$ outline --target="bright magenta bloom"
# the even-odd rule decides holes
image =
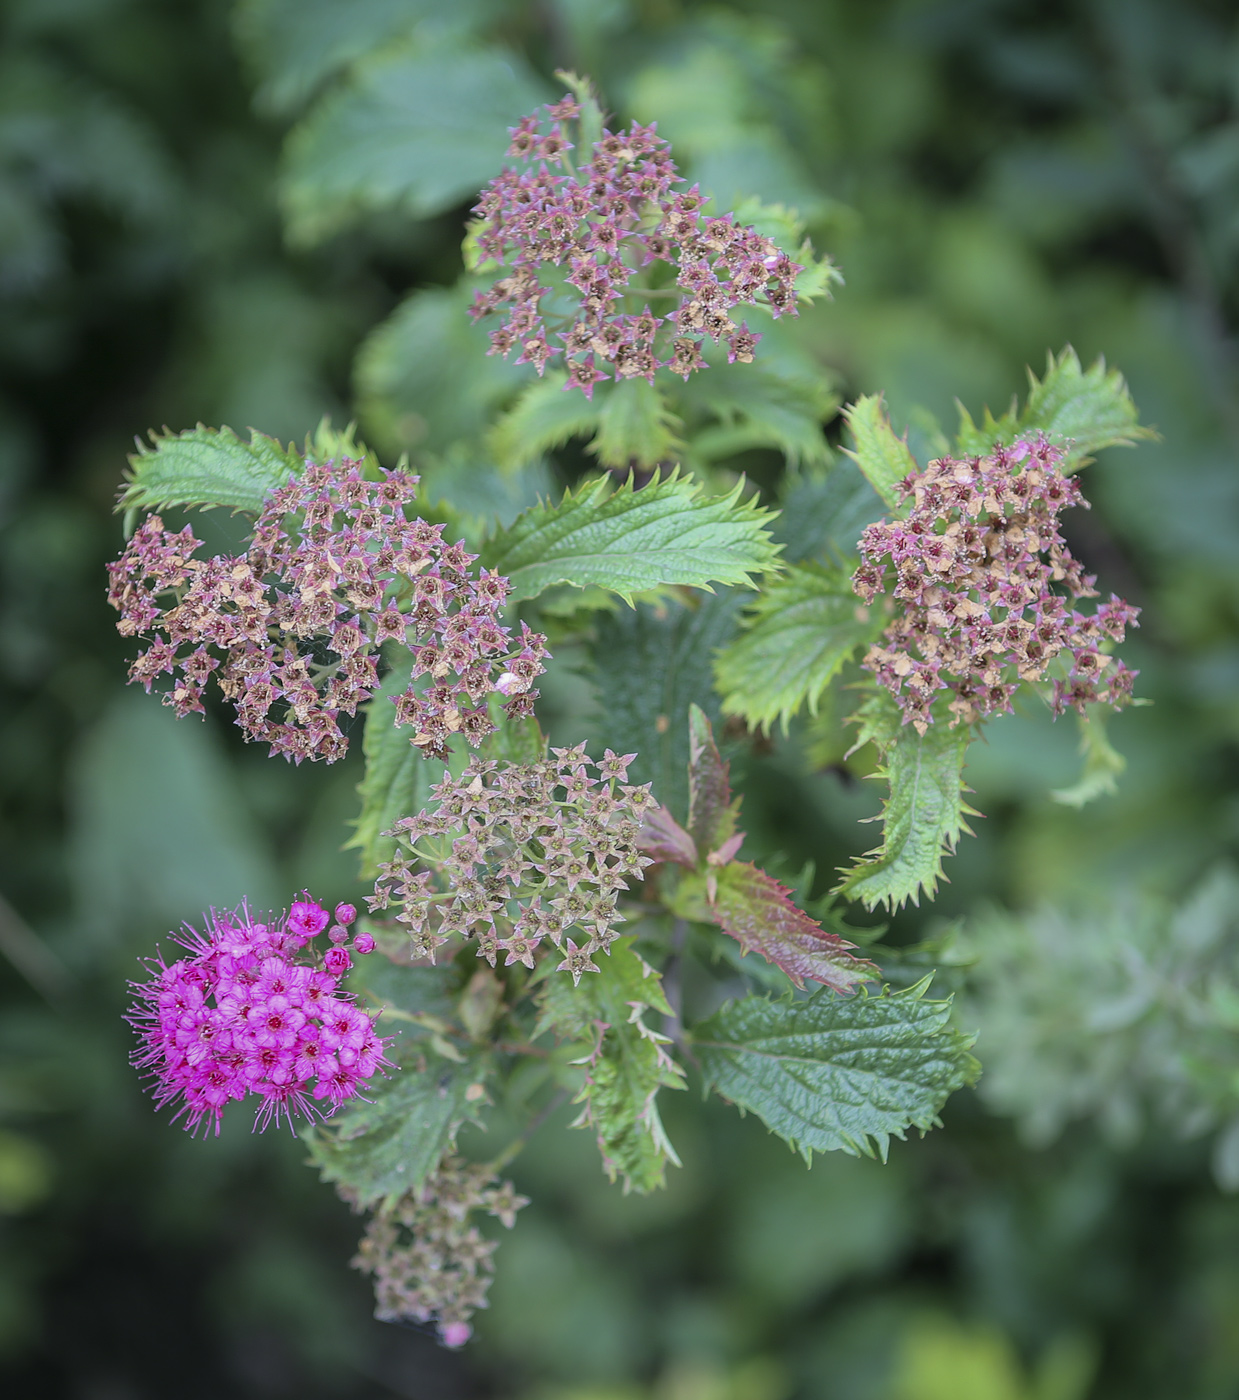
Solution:
[[[327,910],[307,898],[294,904],[289,914],[269,923],[257,922],[246,907],[230,913],[210,912],[205,936],[188,927],[177,939],[190,955],[169,965],[152,959],[152,978],[133,985],[137,1002],[127,1019],[141,1034],[142,1046],[134,1055],[134,1064],[154,1077],[157,1104],[178,1103],[175,1119],[183,1117],[188,1130],[213,1121],[216,1134],[225,1104],[254,1092],[260,1096],[255,1125],[263,1129],[275,1118],[329,1116],[387,1061],[369,1014],[337,985],[350,960],[319,956],[309,944],[328,922]]]

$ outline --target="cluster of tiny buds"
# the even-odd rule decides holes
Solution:
[[[383,866],[369,905],[372,911],[400,904],[396,920],[411,936],[416,955],[433,960],[437,950],[452,939],[476,939],[479,953],[494,966],[498,958],[530,967],[552,947],[561,959],[556,966],[578,981],[583,973],[598,970],[592,955],[608,951],[623,917],[617,910],[618,894],[652,862],[635,845],[645,815],[654,804],[647,787],[624,782],[633,755],[617,756],[610,750],[595,764],[581,747],[553,750],[553,758],[526,765],[475,760],[457,779],[449,776],[434,790],[435,808],[402,820],[391,833],[408,849]]]
[[[705,340],[727,343],[729,361],[751,362],[759,336],[731,318],[736,306],[765,304],[775,316],[796,313],[795,278],[802,269],[770,239],[726,215],[707,217],[699,188],[674,191],[682,182],[667,146],[651,125],[603,135],[579,170],[573,168],[567,125],[581,115],[577,101],[568,97],[546,109],[546,118],[526,117],[514,128],[508,153],[526,168],[509,167],[485,189],[474,212],[480,219],[476,242],[482,254],[511,269],[486,292],[477,292],[471,312],[475,319],[501,312],[488,353],[505,355],[518,349],[518,363],[532,363],[540,375],[551,360],[562,355],[568,370],[567,388],[579,388],[589,399],[598,380],[643,377],[651,382],[662,366],[685,378],[707,365],[701,351]],[[543,281],[543,266],[566,267],[566,272]],[[663,303],[660,315],[651,310],[649,300]]]
[[[172,534],[154,514],[141,525],[110,572],[109,600],[120,613],[119,632],[151,638],[130,669],[130,679],[150,688],[163,673],[174,677],[165,699],[182,716],[203,710],[202,695],[212,673],[236,709],[238,723],[249,739],[270,742],[272,754],[335,761],[348,747],[339,721],[372,696],[379,685],[378,662],[384,643],[408,649],[414,661],[409,688],[396,699],[397,723],[413,727],[412,742],[428,754],[444,756],[450,735],[461,731],[474,746],[494,728],[487,697],[499,691],[511,718],[532,714],[533,680],[542,672],[546,640],[523,625],[518,642],[497,620],[510,588],[506,579],[485,569],[474,575],[475,556],[441,538],[444,527],[404,513],[415,494],[417,478],[402,471],[382,472],[379,481],[365,479],[362,462],[343,459],[324,464],[308,463],[302,473],[268,495],[243,555],[203,558],[191,527]]]
[[[1114,595],[1088,615],[1072,607],[1072,600],[1097,596],[1094,575],[1084,575],[1059,534],[1058,516],[1067,505],[1087,505],[1074,478],[1063,474],[1064,450],[1041,437],[994,448],[990,455],[936,460],[901,483],[901,498],[912,505],[902,518],[870,525],[859,542],[863,562],[854,575],[853,588],[867,605],[886,587],[889,560],[895,575],[893,598],[903,606],[862,663],[899,702],[905,720],[923,734],[932,720],[931,707],[937,693],[950,691],[951,724],[972,723],[994,712],[1009,711],[1018,683],[1040,681],[1060,654],[1071,659],[1053,685],[1051,703],[1055,713],[1100,702],[1119,708],[1130,701],[1135,674],[1101,650],[1107,643],[1121,643],[1139,611]]]
[[[256,1124],[263,1128],[274,1118],[329,1116],[387,1061],[369,1015],[338,984],[350,968],[349,927],[357,918],[354,905],[338,905],[333,925],[327,910],[307,897],[295,902],[283,918],[258,922],[245,907],[229,914],[211,913],[205,935],[189,927],[177,939],[190,955],[169,965],[152,959],[150,979],[133,985],[136,1003],[128,1018],[143,1040],[133,1063],[154,1078],[157,1103],[178,1102],[177,1114],[191,1131],[205,1121],[217,1131],[226,1103],[256,1093],[260,1099]],[[352,937],[353,951],[364,955],[376,946],[372,936],[361,931]],[[319,954],[311,942],[327,929],[330,948]]]
[[[374,1280],[377,1319],[390,1322],[436,1323],[442,1343],[455,1349],[468,1341],[472,1331],[469,1320],[475,1310],[486,1307],[496,1241],[487,1241],[469,1217],[481,1210],[511,1229],[517,1212],[529,1201],[516,1193],[510,1181],[499,1183],[491,1167],[448,1155],[421,1186],[374,1212],[352,1264]],[[338,1187],[340,1195],[357,1209],[357,1198],[347,1187]]]

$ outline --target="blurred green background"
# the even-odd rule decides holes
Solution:
[[[1239,1070],[1236,885],[1224,867],[1239,839],[1239,24],[1227,0],[461,0],[449,7],[402,0],[6,0],[0,8],[0,999],[0,1385],[9,1396],[125,1400],[153,1397],[515,1397],[521,1400],[1225,1400],[1239,1393],[1239,1196]],[[1153,705],[1120,716],[1111,733],[1130,763],[1117,794],[1076,812],[1047,796],[1075,775],[1074,730],[1029,716],[995,724],[968,768],[984,820],[953,862],[938,904],[895,921],[904,944],[969,915],[950,962],[992,949],[964,990],[988,1080],[948,1104],[945,1130],[893,1147],[889,1166],[832,1156],[805,1167],[755,1121],[678,1094],[665,1113],[685,1163],[662,1196],[624,1199],[603,1180],[588,1135],[546,1132],[514,1168],[531,1204],[500,1251],[491,1307],[464,1355],[370,1319],[367,1283],[346,1268],[359,1228],[285,1133],[194,1142],[156,1117],[129,1065],[124,983],[158,935],[212,903],[280,904],[305,884],[328,900],[357,894],[353,857],[339,850],[359,774],[352,760],[325,771],[271,763],[218,714],[185,724],[123,682],[126,655],[103,599],[103,563],[120,548],[112,497],[135,433],[205,421],[302,440],[323,417],[354,418],[389,463],[404,448],[445,492],[469,471],[467,443],[522,375],[491,362],[455,373],[460,242],[472,191],[493,172],[507,122],[557,89],[550,74],[564,64],[593,74],[621,118],[657,119],[689,173],[726,201],[739,191],[797,206],[847,284],[795,324],[796,348],[844,398],[880,389],[922,456],[961,402],[998,411],[1063,344],[1121,367],[1160,442],[1105,454],[1084,480],[1094,511],[1071,524],[1073,546],[1111,587],[1146,609],[1129,656]],[[828,872],[863,847],[876,797],[834,770],[806,775],[797,732],[747,761],[746,810],[757,844]],[[590,721],[585,682],[552,696],[563,724]],[[759,452],[743,465],[770,487],[781,463]],[[547,486],[581,470],[569,453],[544,465]],[[368,138],[373,164],[353,157],[350,130]]]

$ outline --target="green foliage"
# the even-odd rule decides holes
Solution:
[[[558,505],[543,504],[528,511],[489,541],[483,555],[486,563],[512,580],[512,600],[532,598],[555,584],[605,587],[630,602],[634,593],[673,584],[707,588],[712,583],[743,584],[775,567],[776,553],[767,529],[770,513],[750,502],[741,502],[742,483],[724,496],[702,498],[699,485],[675,472],[635,490],[631,480],[615,490],[607,477],[583,484],[575,493],[568,491]]]
[[[1106,731],[1110,712],[1107,707],[1093,706],[1086,715],[1077,716],[1081,735],[1080,750],[1083,757],[1082,773],[1078,781],[1069,787],[1051,791],[1051,798],[1060,804],[1079,809],[1100,796],[1113,795],[1117,792],[1117,779],[1126,769],[1126,760],[1111,744]]]
[[[707,715],[695,703],[689,705],[689,763],[688,768],[689,796],[687,830],[700,852],[707,855],[717,851],[728,842],[736,830],[740,799],[732,800],[728,768],[719,753]]]
[[[932,898],[942,871],[942,856],[953,852],[961,832],[970,834],[964,818],[977,814],[964,802],[963,768],[971,731],[965,726],[952,729],[941,716],[920,736],[912,726],[902,724],[899,712],[886,692],[876,692],[859,712],[860,728],[857,745],[873,741],[879,753],[881,767],[871,776],[888,782],[890,792],[883,809],[883,843],[848,870],[836,890],[872,909],[880,904],[893,911],[909,900],[918,905],[922,891]]]
[[[847,453],[857,464],[869,483],[889,508],[893,509],[900,503],[896,488],[900,482],[918,469],[918,465],[907,445],[906,438],[899,438],[891,427],[881,394],[863,396],[843,410],[855,447]]]
[[[585,1082],[576,1100],[584,1105],[576,1125],[594,1128],[604,1167],[612,1181],[621,1177],[625,1191],[649,1192],[663,1184],[667,1162],[680,1163],[663,1127],[656,1102],[659,1088],[684,1088],[683,1075],[666,1051],[667,1037],[643,1023],[646,1014],[671,1015],[659,976],[634,950],[632,936],[618,939],[599,961],[599,973],[586,975],[575,988],[561,975],[546,978],[537,1035],[551,1030],[561,1039],[584,1041],[588,1049],[578,1062],[586,1066]]]
[[[784,559],[791,564],[812,559],[822,559],[851,570],[856,565],[858,542],[865,526],[881,517],[886,507],[853,462],[845,459],[824,470],[790,473],[779,500],[780,514],[774,528],[775,539],[784,545]]]
[[[1029,369],[1030,390],[1022,412],[1014,399],[1006,413],[996,420],[986,408],[981,423],[976,425],[961,404],[957,449],[962,454],[985,454],[999,441],[1010,442],[1014,437],[1042,432],[1055,441],[1067,440],[1070,444],[1066,469],[1078,469],[1092,461],[1092,453],[1116,445],[1132,446],[1141,441],[1157,438],[1155,432],[1139,425],[1139,414],[1120,371],[1107,368],[1102,357],[1085,371],[1075,350],[1069,345],[1056,357],[1049,353],[1045,375],[1040,381]]]
[[[281,195],[290,240],[303,245],[316,244],[358,220],[381,211],[396,210],[412,218],[427,218],[471,197],[501,168],[505,147],[502,132],[544,99],[544,91],[529,67],[517,54],[496,48],[469,49],[446,43],[391,46],[372,55],[314,108],[289,137]]]
[[[597,385],[592,402],[581,393],[565,391],[566,372],[552,371],[527,386],[513,405],[497,419],[487,438],[487,445],[502,468],[515,469],[527,466],[549,450],[562,446],[573,438],[590,436],[597,430],[608,386]]]
[[[759,1118],[809,1161],[814,1151],[842,1150],[849,1153],[886,1156],[891,1135],[902,1138],[910,1126],[928,1131],[949,1094],[975,1078],[979,1067],[967,1050],[972,1040],[950,1027],[950,1002],[924,1000],[925,982],[897,994],[840,996],[825,986],[807,999],[752,997],[725,1005],[715,1016],[692,1029],[691,1042],[707,1087]]]
[[[398,1069],[369,1090],[370,1102],[358,1102],[302,1136],[323,1179],[341,1184],[355,1195],[361,1205],[374,1206],[417,1188],[449,1149],[477,1094],[468,1091],[485,1078],[486,1066],[479,1058],[445,1059],[432,1053],[424,1054],[415,1041],[405,1044]]]
[[[616,384],[600,402],[597,433],[589,447],[603,466],[615,469],[649,470],[675,456],[681,444],[678,435],[680,425],[662,392],[643,378],[631,378]]]
[[[1239,1187],[1239,1058],[1235,1033],[1239,1025],[1239,875],[1222,865],[1205,877],[1178,907],[1144,893],[1072,909],[1045,906],[1025,916],[990,908],[967,921],[959,954],[975,959],[959,1014],[967,1024],[979,1027],[987,1071],[980,1093],[993,1110],[1016,1118],[1028,1142],[1041,1147],[1056,1139],[1072,1121],[1091,1120],[1115,1143],[1130,1144],[1147,1128],[1190,1138],[1223,1127],[1214,1149],[1214,1174],[1227,1189]]]
[[[710,663],[713,652],[733,636],[743,595],[731,590],[693,598],[691,607],[673,599],[595,616],[589,673],[600,700],[605,700],[594,727],[601,741],[620,753],[637,753],[629,775],[636,782],[651,782],[658,801],[682,813],[688,809],[688,715],[690,703],[703,703],[710,718],[718,720],[717,701],[711,693]]]
[[[243,442],[229,427],[215,429],[199,426],[176,434],[151,434],[152,447],[139,442],[138,451],[129,458],[131,468],[118,504],[124,510],[159,509],[171,506],[225,507],[257,514],[269,493],[301,470],[302,460],[295,450],[251,429],[250,442]]]
[[[850,586],[850,575],[835,568],[799,565],[769,583],[750,605],[744,620],[744,632],[717,657],[715,673],[725,712],[743,717],[749,724],[768,731],[777,719],[785,729],[790,719],[807,703],[810,714],[816,714],[820,697],[845,664],[876,639],[885,623],[880,611],[862,606]]]
[[[821,425],[835,413],[839,401],[821,374],[776,372],[762,363],[748,365],[717,362],[675,391],[674,402],[686,417],[707,415],[716,422],[692,429],[687,450],[690,457],[709,464],[755,448],[770,448],[782,453],[790,464],[823,465],[831,459]]]

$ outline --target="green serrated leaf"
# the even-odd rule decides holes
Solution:
[[[1091,462],[1091,454],[1109,446],[1130,445],[1157,437],[1154,431],[1139,425],[1138,413],[1121,372],[1107,368],[1102,357],[1085,371],[1074,348],[1067,346],[1058,357],[1048,354],[1045,376],[1040,380],[1029,370],[1030,391],[1023,410],[1018,412],[1015,401],[1003,416],[996,420],[986,408],[978,426],[961,404],[957,448],[961,454],[987,454],[997,441],[1009,442],[1015,437],[1043,431],[1053,442],[1068,442],[1067,470],[1075,470]]]
[[[177,434],[151,435],[151,447],[139,442],[138,451],[129,458],[131,469],[119,499],[118,510],[160,509],[171,506],[209,507],[220,506],[253,513],[259,512],[267,495],[302,470],[302,460],[295,450],[251,429],[250,442],[244,442],[228,427],[214,429],[201,425]]]
[[[710,463],[753,448],[770,448],[783,453],[789,464],[824,465],[830,460],[830,451],[821,427],[838,409],[838,398],[824,379],[780,374],[756,365],[718,363],[690,379],[676,395],[686,414],[715,418],[716,424],[693,430],[689,447],[692,457]]]
[[[867,525],[881,518],[885,511],[884,504],[853,462],[845,459],[826,468],[790,475],[780,499],[780,514],[774,526],[774,537],[785,546],[784,558],[789,564],[810,560],[828,561],[851,571],[855,566],[860,536]]]
[[[543,101],[544,88],[522,58],[508,50],[396,44],[357,65],[349,82],[319,102],[288,138],[281,196],[290,240],[302,246],[316,244],[365,215],[380,210],[398,210],[419,220],[447,210],[475,193],[502,169],[505,145],[502,132]]]
[[[485,1079],[486,1066],[481,1057],[450,1061],[431,1054],[420,1056],[417,1045],[407,1046],[404,1061],[368,1090],[370,1102],[360,1102],[303,1135],[312,1158],[325,1180],[340,1183],[355,1193],[361,1205],[371,1206],[417,1188],[449,1149],[462,1122],[471,1114],[468,1090]]]
[[[847,453],[857,464],[867,480],[889,508],[894,509],[899,505],[898,483],[919,468],[904,439],[897,436],[890,424],[881,394],[862,397],[844,409],[844,415],[853,438],[855,448]]]
[[[769,582],[749,607],[742,634],[718,655],[714,673],[725,713],[737,715],[768,732],[776,719],[785,727],[805,703],[813,715],[827,686],[859,649],[872,643],[881,631],[884,620],[879,612],[862,606],[851,588],[849,575],[839,570],[802,565]]]
[[[788,889],[751,863],[733,861],[717,871],[717,888],[710,910],[722,930],[738,941],[745,952],[756,952],[783,971],[801,989],[806,979],[821,983],[843,994],[851,991],[860,981],[876,976],[876,966],[851,952],[855,945],[821,926],[792,902]]]
[[[373,879],[378,873],[378,865],[391,859],[397,848],[394,839],[384,835],[400,818],[421,811],[429,801],[431,788],[443,778],[445,768],[442,762],[426,756],[410,742],[411,732],[407,727],[397,727],[393,698],[408,688],[411,662],[390,672],[367,705],[363,742],[365,774],[357,789],[362,801],[361,811],[354,824],[354,832],[343,848],[359,850],[362,879]]]
[[[611,1179],[622,1178],[625,1191],[647,1192],[663,1185],[666,1162],[680,1163],[663,1129],[655,1100],[660,1087],[684,1088],[683,1074],[665,1049],[667,1038],[644,1023],[644,1014],[671,1015],[659,975],[635,953],[630,935],[614,942],[609,954],[598,957],[599,973],[585,975],[576,988],[564,974],[551,975],[544,984],[540,1019],[534,1035],[552,1031],[561,1039],[586,1041],[589,1049],[580,1062],[586,1065],[586,1081],[576,1101],[585,1105],[576,1125],[594,1128],[605,1168]]]
[[[529,384],[509,410],[499,417],[487,438],[487,446],[499,466],[508,469],[523,468],[536,461],[546,452],[562,446],[574,437],[589,437],[597,430],[604,399],[603,386],[597,387],[592,403],[581,392],[565,390],[567,375],[562,372],[548,372],[544,378]]]
[[[583,484],[575,494],[569,490],[558,505],[544,504],[527,511],[485,545],[484,561],[511,580],[513,601],[533,597],[555,584],[605,587],[629,601],[636,592],[671,584],[706,587],[713,583],[742,584],[776,566],[776,552],[768,531],[769,512],[740,498],[743,482],[725,496],[702,498],[700,485],[675,472],[634,490],[631,480],[613,492],[609,477]]]
[[[617,384],[604,396],[599,396],[598,430],[588,449],[605,467],[649,471],[677,456],[682,445],[679,432],[682,425],[660,390],[643,378],[630,378]]]
[[[970,733],[966,725],[952,730],[940,717],[922,736],[910,725],[904,725],[893,701],[883,690],[862,708],[859,744],[871,739],[879,748],[883,765],[872,776],[888,781],[889,795],[883,809],[883,844],[853,865],[836,890],[872,909],[880,904],[893,911],[910,899],[918,905],[922,890],[932,899],[942,872],[942,855],[953,852],[961,832],[971,834],[964,817],[977,814],[964,800],[962,775]]]
[[[1086,714],[1078,716],[1081,737],[1080,750],[1084,760],[1080,779],[1070,787],[1053,790],[1050,795],[1059,804],[1079,809],[1097,798],[1117,793],[1117,779],[1126,769],[1126,758],[1114,749],[1108,738],[1106,728],[1111,712],[1107,707],[1091,706]]]
[[[305,460],[321,463],[343,458],[364,462],[363,472],[372,480],[379,479],[379,460],[372,451],[356,438],[357,424],[351,421],[343,430],[334,428],[330,415],[324,415],[315,431],[306,436],[303,453]]]
[[[732,801],[728,766],[724,761],[715,742],[709,718],[696,703],[689,705],[688,831],[701,854],[706,855],[719,849],[736,831],[740,799]]]
[[[711,683],[711,660],[715,650],[733,637],[743,595],[730,591],[702,597],[695,609],[673,601],[653,605],[639,603],[636,608],[596,618],[591,649],[591,677],[600,696],[605,697],[595,729],[597,740],[620,753],[637,752],[629,774],[632,782],[652,782],[657,799],[682,815],[688,810],[688,705],[700,702],[712,721],[720,718]]]
[[[950,1001],[925,1001],[926,981],[894,995],[841,997],[825,987],[806,999],[775,1000],[757,995],[726,1005],[714,1016],[694,1028],[691,1039],[707,1088],[757,1116],[809,1161],[814,1151],[842,1150],[850,1154],[886,1156],[891,1135],[902,1138],[910,1126],[925,1131],[938,1124],[938,1114],[950,1092],[974,1080],[980,1067],[968,1052],[971,1040],[950,1026]]]

